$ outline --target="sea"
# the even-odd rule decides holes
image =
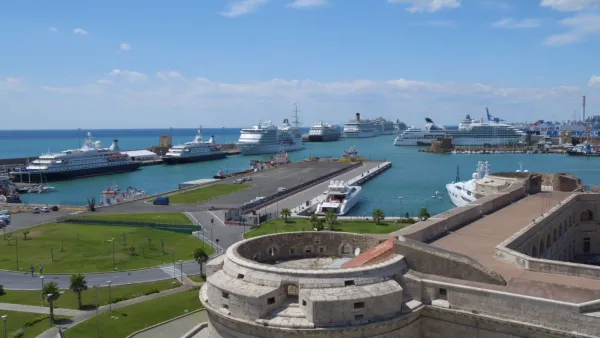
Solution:
[[[319,143],[305,143],[305,149],[289,153],[291,161],[298,161],[312,157],[340,156],[353,145],[364,159],[392,161],[392,168],[364,185],[360,201],[349,215],[354,216],[370,216],[375,208],[380,208],[389,216],[396,216],[408,213],[415,215],[424,206],[434,215],[453,208],[444,185],[455,180],[458,169],[460,180],[468,180],[476,169],[477,161],[489,161],[493,172],[514,171],[521,168],[537,172],[569,172],[581,178],[586,185],[600,184],[600,158],[576,157],[559,154],[494,154],[490,155],[472,154],[435,154],[420,152],[418,147],[399,147],[393,145],[395,134],[362,139],[343,139],[337,142]],[[39,203],[53,205],[85,205],[88,198],[95,197],[98,201],[102,191],[108,187],[116,184],[123,188],[131,186],[153,194],[177,189],[179,183],[204,178],[211,178],[220,170],[231,172],[248,169],[251,160],[268,160],[270,155],[249,156],[234,155],[222,160],[173,166],[159,165],[143,167],[136,172],[79,179],[70,181],[49,183],[57,189],[47,194],[24,194],[21,199],[26,203]],[[0,158],[13,158],[40,155],[46,153],[78,148],[89,132],[105,146],[110,145],[114,139],[118,139],[122,150],[144,149],[157,144],[161,134],[172,133],[174,145],[190,141],[196,136],[196,129],[145,129],[117,130],[39,130],[0,131]],[[214,136],[217,143],[234,143],[239,139],[240,128],[204,128],[204,137]],[[307,127],[302,133],[308,133]]]

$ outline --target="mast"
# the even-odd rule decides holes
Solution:
[[[297,103],[294,103],[294,116],[293,114],[294,119],[293,124],[298,128],[300,123],[298,119],[298,114]]]
[[[459,165],[457,165],[456,175],[455,182],[460,182],[459,173]]]

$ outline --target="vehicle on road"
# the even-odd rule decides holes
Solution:
[[[246,180],[242,179],[237,179],[233,181],[233,184],[241,184]]]
[[[153,205],[169,205],[170,202],[168,197],[158,197],[153,201]]]
[[[32,213],[35,214],[39,214],[41,212],[39,207],[35,207],[32,209]]]
[[[287,188],[283,187],[279,187],[277,190],[278,194],[279,193],[287,191]]]
[[[50,212],[50,208],[48,207],[44,207],[40,208],[40,211],[44,213],[46,213]]]

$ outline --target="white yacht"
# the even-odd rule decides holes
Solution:
[[[134,171],[140,167],[141,163],[137,163],[131,160],[129,156],[120,152],[118,144],[118,140],[115,139],[109,148],[102,148],[100,141],[94,141],[91,133],[87,133],[88,137],[80,149],[66,150],[59,153],[42,155],[37,159],[33,161],[25,168],[11,171],[10,174],[14,182],[33,183],[42,183],[51,181],[66,180],[75,178],[110,174]]]
[[[349,121],[344,124],[344,128],[343,130],[342,137],[347,138],[365,138],[372,137],[376,136],[380,134],[374,121],[368,120],[361,120],[360,113],[356,113],[355,119]]]
[[[312,126],[309,131],[308,138],[309,142],[321,142],[336,141],[340,139],[341,133],[339,125],[334,125],[327,123],[322,122],[324,121],[319,121]]]
[[[293,126],[288,119],[284,119],[283,123],[279,127],[272,124],[270,120],[266,123],[259,123],[251,128],[242,129],[240,137],[236,145],[242,155],[273,154],[283,152],[296,151],[304,148],[302,141],[302,134],[298,126],[299,125],[297,113],[297,107],[295,111]]]
[[[345,181],[331,181],[327,190],[324,194],[326,195],[325,200],[318,204],[316,214],[321,215],[325,215],[330,211],[339,216],[345,215],[347,213],[354,207],[359,200],[359,196],[361,191],[361,186],[349,186]]]
[[[493,121],[473,120],[468,113],[460,123],[458,129],[454,130],[448,130],[441,126],[437,125],[430,119],[426,117],[426,125],[421,129],[413,127],[409,128],[394,140],[394,145],[399,146],[422,146],[431,145],[437,138],[444,137],[451,137],[454,145],[459,146],[488,146],[515,145],[523,142],[526,133],[510,125]]]
[[[184,143],[183,145],[177,145],[169,149],[167,153],[160,158],[167,164],[178,164],[214,160],[226,158],[227,153],[221,149],[217,144],[216,146],[213,135],[208,141],[204,142],[203,139],[202,127],[197,132],[197,134],[193,141]]]
[[[476,182],[491,173],[490,166],[488,162],[479,161],[477,165],[477,170],[472,175],[472,179],[467,181],[460,181],[457,167],[457,175],[455,181],[446,185],[446,187],[449,196],[453,204],[458,207],[466,205],[482,196],[476,192]]]

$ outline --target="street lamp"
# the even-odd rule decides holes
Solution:
[[[52,305],[54,295],[50,293],[48,293],[47,295],[46,293],[47,300],[48,298],[48,303],[50,307],[50,311],[52,312],[53,304]],[[49,317],[50,321],[50,325],[51,327],[53,323],[53,319],[52,316]]]
[[[215,248],[214,247],[213,238],[213,228],[211,225],[211,247]]]
[[[99,337],[99,326],[98,322],[99,308],[98,293],[98,289],[99,285],[94,285],[93,288],[95,289],[96,293],[96,336]]]
[[[183,260],[180,260],[180,278],[182,285],[183,283]]]
[[[175,273],[175,266],[174,253],[174,249],[172,249],[172,255],[173,269],[173,273]]]
[[[113,266],[113,270],[116,270],[115,261],[115,239],[113,238],[109,240],[106,241],[111,242],[112,242],[112,254]]]
[[[108,285],[109,297],[109,310],[112,310],[111,293],[111,281],[109,281],[111,280],[107,281]]]
[[[40,276],[41,284],[42,295],[41,295],[43,303],[44,303],[44,297],[43,293],[44,287],[44,276]]]
[[[17,271],[19,270],[19,266],[18,249],[18,236],[15,237],[16,243],[16,259]]]
[[[2,318],[3,322],[4,330],[4,338],[7,338],[7,325],[6,323],[7,315],[2,315],[0,318]]]

